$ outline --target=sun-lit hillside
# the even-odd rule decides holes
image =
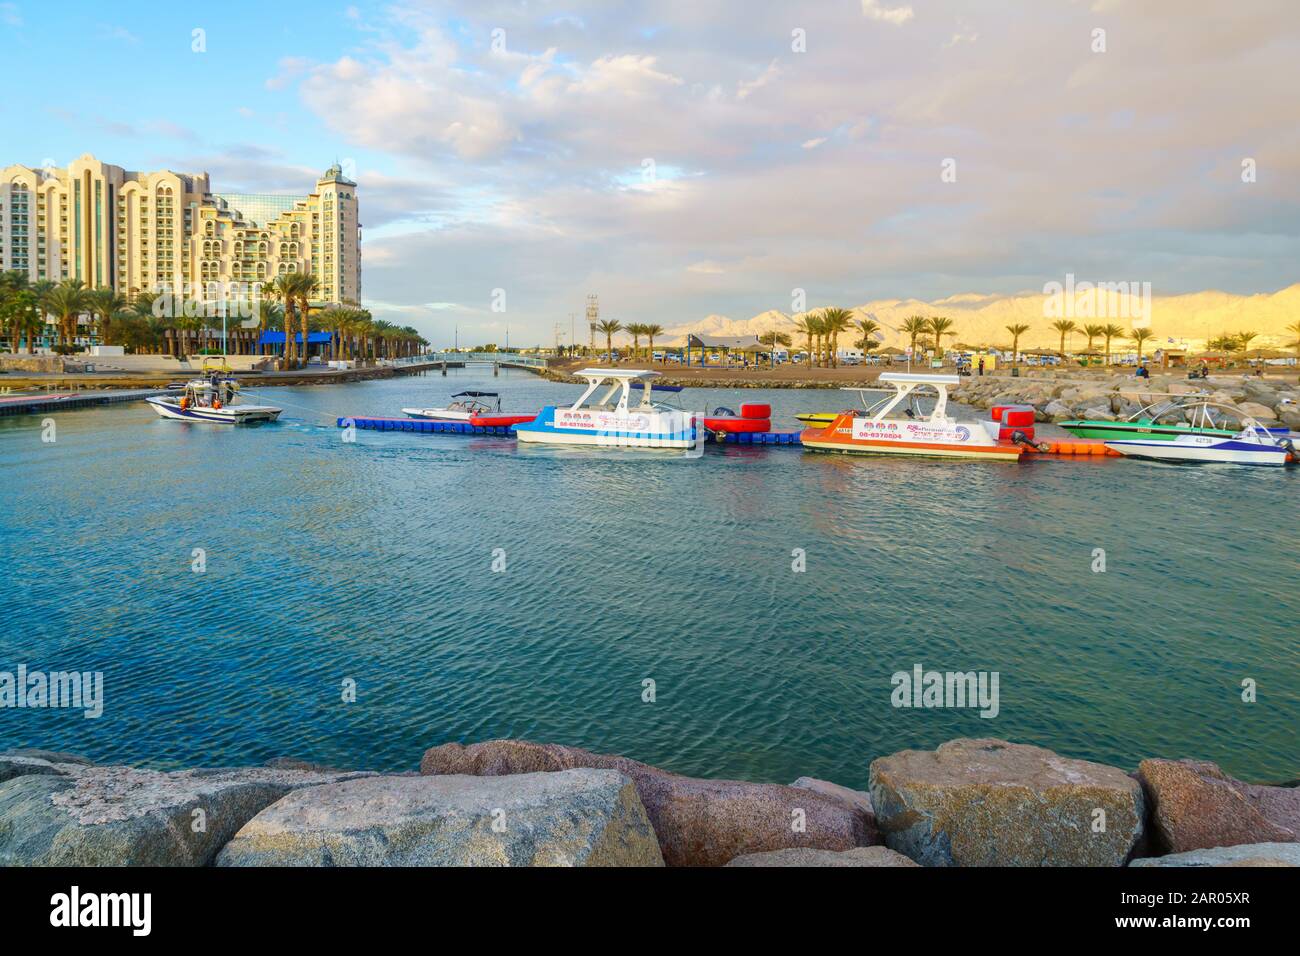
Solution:
[[[1174,296],[1152,295],[1149,324],[1157,347],[1167,345],[1195,349],[1203,348],[1207,340],[1227,333],[1256,332],[1252,347],[1291,348],[1297,336],[1287,328],[1300,321],[1300,282],[1276,292],[1241,296],[1213,290]],[[1023,293],[1007,296],[964,293],[931,302],[909,299],[874,300],[852,308],[856,317],[871,315],[884,330],[883,344],[906,347],[906,337],[897,330],[910,315],[943,316],[953,320],[954,336],[945,341],[978,345],[1008,345],[1007,325],[1026,324],[1031,330],[1021,337],[1022,348],[1056,348],[1059,344],[1059,333],[1051,326],[1059,317],[1050,313],[1048,297],[1040,293]],[[668,338],[679,340],[687,333],[722,335],[760,334],[775,329],[792,333],[797,316],[771,309],[747,320],[710,315],[696,323],[670,326]],[[1144,322],[1120,315],[1083,318],[1077,314],[1068,317],[1078,325],[1115,323],[1129,329]],[[1077,348],[1084,342],[1081,331],[1072,337]]]

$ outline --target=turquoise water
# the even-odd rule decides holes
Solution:
[[[335,415],[397,415],[404,404],[441,404],[452,390],[498,385],[512,410],[577,395],[578,388],[544,383],[523,372],[465,372],[351,385],[264,391],[287,411],[280,425],[230,430],[163,421],[141,404],[60,413],[55,444],[42,443],[39,417],[0,419],[0,670],[102,670],[106,711],[97,721],[70,710],[0,710],[0,746],[39,746],[158,766],[246,764],[288,754],[351,767],[411,770],[429,745],[512,736],[623,753],[679,772],[785,782],[805,773],[863,787],[873,757],[961,736],[1001,736],[1131,768],[1144,756],[1202,757],[1250,780],[1278,780],[1300,773],[1300,665],[1295,513],[1300,472],[1096,461],[1010,465],[835,457],[782,448],[710,448],[701,460],[663,453],[521,447],[507,439],[359,431],[350,445],[333,425]],[[999,671],[999,715],[985,720],[973,709],[894,709],[890,675],[917,665],[940,671]],[[778,416],[843,406],[842,392],[687,390],[691,408],[770,400]],[[1241,701],[1242,680],[1257,682],[1258,702]],[[1106,573],[1092,573],[1094,548],[1106,549]],[[206,572],[191,571],[193,548],[206,550]],[[357,702],[342,702],[344,680],[356,681]],[[807,571],[792,571],[793,549],[804,549]],[[504,549],[505,571],[492,572],[493,549]],[[655,702],[642,702],[644,679],[655,681]]]

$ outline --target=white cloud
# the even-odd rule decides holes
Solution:
[[[801,7],[801,25],[815,41],[806,56],[785,52],[789,6],[773,0],[732,0],[725,18],[715,5],[669,4],[656,14],[657,34],[589,0],[574,0],[586,29],[548,22],[529,6],[495,1],[489,9],[447,0],[463,27],[449,33],[445,18],[405,7],[356,28],[357,46],[318,62],[283,61],[277,73],[346,150],[373,154],[366,164],[402,172],[361,178],[367,294],[416,312],[421,330],[482,322],[483,289],[510,288],[512,343],[517,323],[548,341],[554,317],[578,311],[591,290],[624,322],[720,314],[744,316],[789,307],[790,288],[808,289],[810,307],[866,301],[876,294],[936,299],[959,292],[1037,288],[1064,269],[1104,277],[1152,279],[1158,287],[1273,289],[1292,281],[1300,249],[1300,161],[1291,90],[1278,82],[1300,55],[1300,27],[1284,26],[1288,0],[1256,0],[1278,17],[1226,7],[1217,12],[1213,43],[1195,31],[1169,28],[1170,0],[1116,7],[1106,23],[1143,57],[1095,58],[1080,41],[1096,19],[1084,3],[983,10],[977,21],[959,0],[934,0],[919,19],[900,0]],[[1244,190],[1234,168],[1247,148],[1270,174]],[[508,51],[492,55],[487,37],[495,25],[507,30]],[[959,158],[958,183],[940,182],[940,158]],[[646,157],[661,171],[651,184],[639,178]],[[865,29],[864,18],[907,29]]]

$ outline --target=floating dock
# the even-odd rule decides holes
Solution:
[[[487,436],[515,437],[513,426],[477,426],[466,423],[407,418],[358,417],[338,417],[337,427],[345,427],[350,424],[359,429]],[[1046,456],[1076,458],[1085,457],[1122,457],[1119,452],[1109,448],[1099,439],[1062,438],[1042,441],[1039,448],[1028,444],[1025,448],[1025,456]],[[751,445],[801,447],[800,431],[710,434],[707,441],[729,445]]]
[[[710,440],[725,444],[801,446],[800,432],[795,431],[787,432],[751,432],[727,433],[720,436],[715,434],[710,436]]]
[[[138,401],[154,396],[169,394],[167,389],[125,389],[112,391],[49,393],[22,395],[0,395],[0,416],[54,412],[100,405]]]
[[[1113,457],[1123,457],[1120,452],[1106,446],[1105,442],[1099,439],[1064,438],[1062,439],[1049,439],[1042,442],[1043,448],[1027,447],[1026,451],[1030,454],[1077,457],[1088,456]]]
[[[514,437],[514,428],[509,426],[476,426],[469,423],[408,418],[358,417],[338,417],[337,422],[338,427],[346,427],[350,425],[360,429],[372,430],[462,434],[469,435],[492,435],[506,437]]]
[[[359,429],[371,430],[514,437],[515,433],[513,426],[476,426],[468,423],[408,418],[383,418],[354,416],[337,418],[337,427],[346,427],[350,424]],[[799,432],[742,433],[727,434],[720,438],[710,433],[708,440],[727,444],[800,446]]]

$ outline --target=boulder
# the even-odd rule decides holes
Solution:
[[[1043,413],[1049,421],[1057,422],[1071,420],[1075,417],[1075,414],[1069,406],[1059,401],[1052,401],[1043,409]]]
[[[1300,843],[1270,843],[1266,842],[1196,850],[1162,856],[1134,859],[1129,865],[1135,867],[1291,867],[1300,866]]]
[[[913,860],[884,846],[866,846],[843,851],[834,851],[805,848],[794,848],[742,855],[727,863],[726,867],[918,867]]]
[[[1082,410],[1080,417],[1086,420],[1115,421],[1118,417],[1111,412],[1108,407],[1094,406]]]
[[[1294,430],[1300,427],[1300,406],[1292,405],[1279,405],[1277,409],[1277,414],[1280,421],[1289,427]]]
[[[866,813],[838,798],[808,789],[740,781],[701,779],[677,775],[619,756],[598,754],[572,747],[507,740],[495,740],[465,746],[453,743],[431,748],[422,756],[422,774],[504,775],[585,767],[617,770],[631,777],[656,833],[668,866],[720,866],[742,854],[795,847],[843,850],[866,844],[874,832]]]
[[[876,845],[880,842],[869,794],[863,791],[854,790],[834,783],[806,776],[802,776],[791,783],[792,787],[811,790],[840,800],[850,807],[860,810],[865,815],[867,826],[867,836],[863,843]]]
[[[34,749],[18,749],[0,752],[0,782],[27,775],[36,774],[59,776],[66,775],[78,766],[88,766],[92,763],[85,758],[77,755]]]
[[[1134,852],[1144,833],[1145,803],[1140,783],[1115,767],[1067,758],[1042,748],[992,739],[958,739],[944,744],[934,751],[909,750],[875,760],[870,767],[870,793],[884,844],[927,866],[1120,866]]]
[[[663,859],[644,809],[629,778],[615,771],[575,769],[499,777],[449,776],[376,776],[297,791],[269,806],[244,825],[217,857],[218,866],[663,866]]]
[[[1272,407],[1255,402],[1247,401],[1238,405],[1238,407],[1243,414],[1260,421],[1272,421],[1276,420],[1277,416]]]
[[[50,763],[56,770],[28,773],[0,783],[0,865],[127,866],[190,866],[207,864],[238,829],[254,815],[293,789],[341,780],[340,775],[259,768],[166,773],[129,767]]]
[[[1164,852],[1177,853],[1220,846],[1293,841],[1298,837],[1294,824],[1300,824],[1300,792],[1290,788],[1250,786],[1225,775],[1216,764],[1206,762],[1148,759],[1140,763],[1137,776],[1145,788],[1151,807],[1152,834],[1156,846]]]

